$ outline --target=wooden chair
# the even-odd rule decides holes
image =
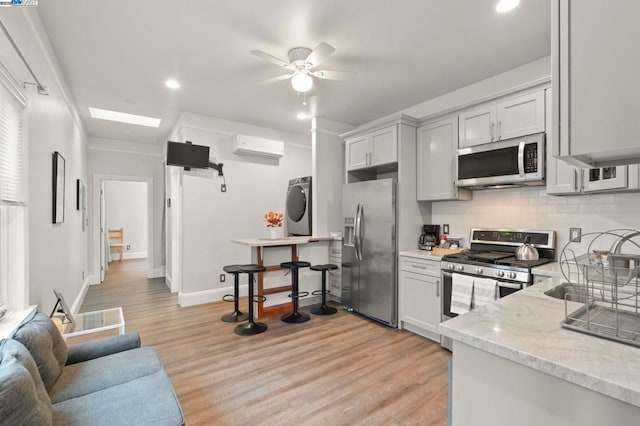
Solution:
[[[108,233],[109,245],[110,250],[116,250],[120,252],[120,257],[119,261],[121,262],[123,260],[124,248],[124,232],[122,227],[118,229],[108,229]]]

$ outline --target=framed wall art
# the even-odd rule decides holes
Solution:
[[[52,193],[53,197],[52,202],[52,223],[64,223],[64,217],[65,187],[65,159],[59,152],[55,151],[52,156],[53,160],[52,166]]]

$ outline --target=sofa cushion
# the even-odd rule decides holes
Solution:
[[[10,425],[51,425],[53,416],[52,405],[39,374],[36,364],[29,352],[21,343],[11,339],[0,340],[0,423]]]
[[[75,425],[109,426],[128,425],[163,425],[172,426],[184,425],[184,419],[180,405],[170,380],[164,371],[159,371],[153,374],[83,396],[63,401],[53,405],[54,418],[54,424]]]
[[[52,402],[55,403],[105,389],[109,387],[127,382],[163,370],[162,364],[157,349],[153,347],[143,347],[113,354],[66,366],[56,382],[49,392]]]
[[[47,390],[50,390],[60,374],[67,358],[67,347],[60,333],[55,325],[48,316],[39,312],[21,326],[12,337],[21,343],[28,349],[36,363],[42,379]]]

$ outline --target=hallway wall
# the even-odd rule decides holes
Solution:
[[[124,259],[147,258],[148,238],[147,182],[121,181],[106,181],[105,186],[106,222],[108,229],[123,229],[125,249]],[[119,252],[112,249],[111,254],[111,260],[119,260]]]

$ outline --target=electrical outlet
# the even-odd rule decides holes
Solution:
[[[220,274],[220,282],[225,282],[226,280],[226,274]]]
[[[449,224],[443,224],[442,232],[443,234],[447,234],[448,236],[449,232]],[[439,239],[439,236],[438,237]]]
[[[581,228],[570,228],[570,241],[573,242],[581,242]]]
[[[131,245],[127,245],[126,248],[127,251],[130,251],[131,249]]]
[[[226,184],[221,184],[221,192],[223,192],[223,193],[227,191],[227,188]]]

